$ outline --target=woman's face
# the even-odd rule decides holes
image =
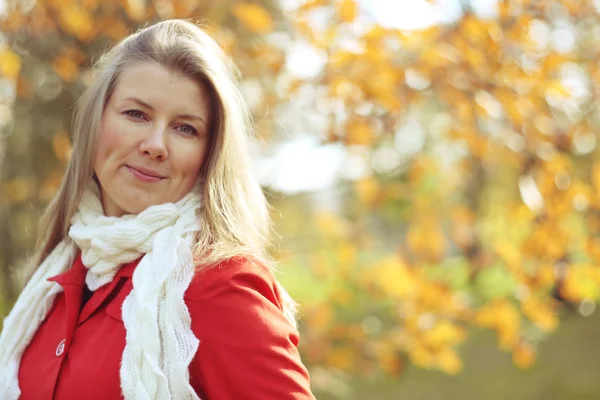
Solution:
[[[121,73],[103,113],[94,169],[101,186],[102,202],[106,216],[121,216],[125,214],[136,214],[153,205],[178,201],[191,191],[197,179],[209,145],[209,135],[208,128],[211,106],[207,89],[190,78],[152,62],[142,62],[128,67]]]

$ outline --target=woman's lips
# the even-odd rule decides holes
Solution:
[[[127,168],[134,176],[142,181],[147,182],[157,182],[165,178],[152,171],[146,170],[148,169],[137,168],[129,166],[126,166]]]

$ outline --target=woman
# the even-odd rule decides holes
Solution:
[[[125,39],[100,60],[96,78],[76,106],[73,154],[60,189],[43,218],[35,271],[5,322],[0,341],[0,399],[15,399],[233,399],[311,399],[308,374],[299,357],[292,301],[274,279],[264,252],[269,229],[266,200],[249,170],[246,135],[249,127],[247,111],[231,77],[229,62],[217,44],[196,25],[172,19],[147,28]]]

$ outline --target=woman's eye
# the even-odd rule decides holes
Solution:
[[[197,131],[193,126],[189,125],[182,125],[177,128],[178,129],[183,133],[190,135],[197,135]]]
[[[145,117],[144,113],[138,110],[132,109],[134,110],[128,110],[123,113],[135,119],[142,119]]]

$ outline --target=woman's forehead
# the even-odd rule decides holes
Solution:
[[[179,72],[154,62],[145,62],[131,65],[124,69],[115,83],[115,88],[112,97],[114,101],[130,101],[135,102],[148,108],[163,107],[178,109],[180,113],[198,113],[202,110],[206,110],[201,114],[208,114],[209,99],[208,90],[205,85]],[[204,119],[208,115],[198,115]]]

